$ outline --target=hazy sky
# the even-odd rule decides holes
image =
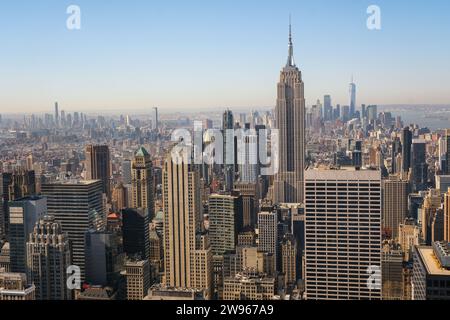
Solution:
[[[283,0],[56,0],[1,0],[0,8],[0,112],[52,111],[54,101],[58,101],[64,110],[138,109],[158,106],[162,112],[176,109],[273,106],[276,98],[276,85],[281,67],[286,63],[288,18],[292,13],[295,58],[303,74],[308,105],[330,93],[334,103],[348,104],[348,84],[353,73],[358,87],[358,104],[433,103],[450,103],[450,1],[446,0]],[[367,8],[372,3],[381,7],[382,31],[371,31],[366,28]],[[71,3],[81,7],[81,30],[69,31],[66,27],[66,9]]]

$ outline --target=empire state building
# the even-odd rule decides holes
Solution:
[[[289,28],[289,49],[287,62],[280,74],[280,80],[278,84],[278,94],[275,112],[276,116],[276,127],[279,131],[279,170],[274,181],[274,201],[277,203],[303,203],[304,192],[305,144],[305,109],[304,86],[302,79],[301,73],[294,61],[291,25]]]

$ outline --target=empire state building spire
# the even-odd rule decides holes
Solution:
[[[294,67],[295,65],[294,57],[293,52],[292,32],[291,18],[290,17],[289,28],[289,47],[287,65],[285,66],[290,67]]]

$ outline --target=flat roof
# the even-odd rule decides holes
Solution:
[[[417,247],[417,250],[427,270],[427,274],[433,275],[450,276],[450,270],[449,270],[442,268],[437,258],[434,253],[434,251],[432,247],[425,247],[421,246],[423,247]]]
[[[371,180],[381,181],[381,172],[378,170],[357,170],[353,167],[344,167],[344,168],[333,170],[335,169],[310,169],[305,172],[305,180],[333,180],[356,181],[362,180],[366,181]]]

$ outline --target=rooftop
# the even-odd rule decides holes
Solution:
[[[364,181],[374,180],[381,181],[381,172],[378,170],[358,170],[354,167],[343,167],[340,169],[326,169],[322,168],[316,169],[310,169],[305,172],[305,180],[340,180],[355,181],[366,180]]]
[[[433,275],[446,276],[450,276],[450,270],[446,269],[442,267],[434,252],[433,247],[423,246],[419,246],[418,248],[417,246],[417,251],[420,256],[420,257],[423,262],[428,274]]]

